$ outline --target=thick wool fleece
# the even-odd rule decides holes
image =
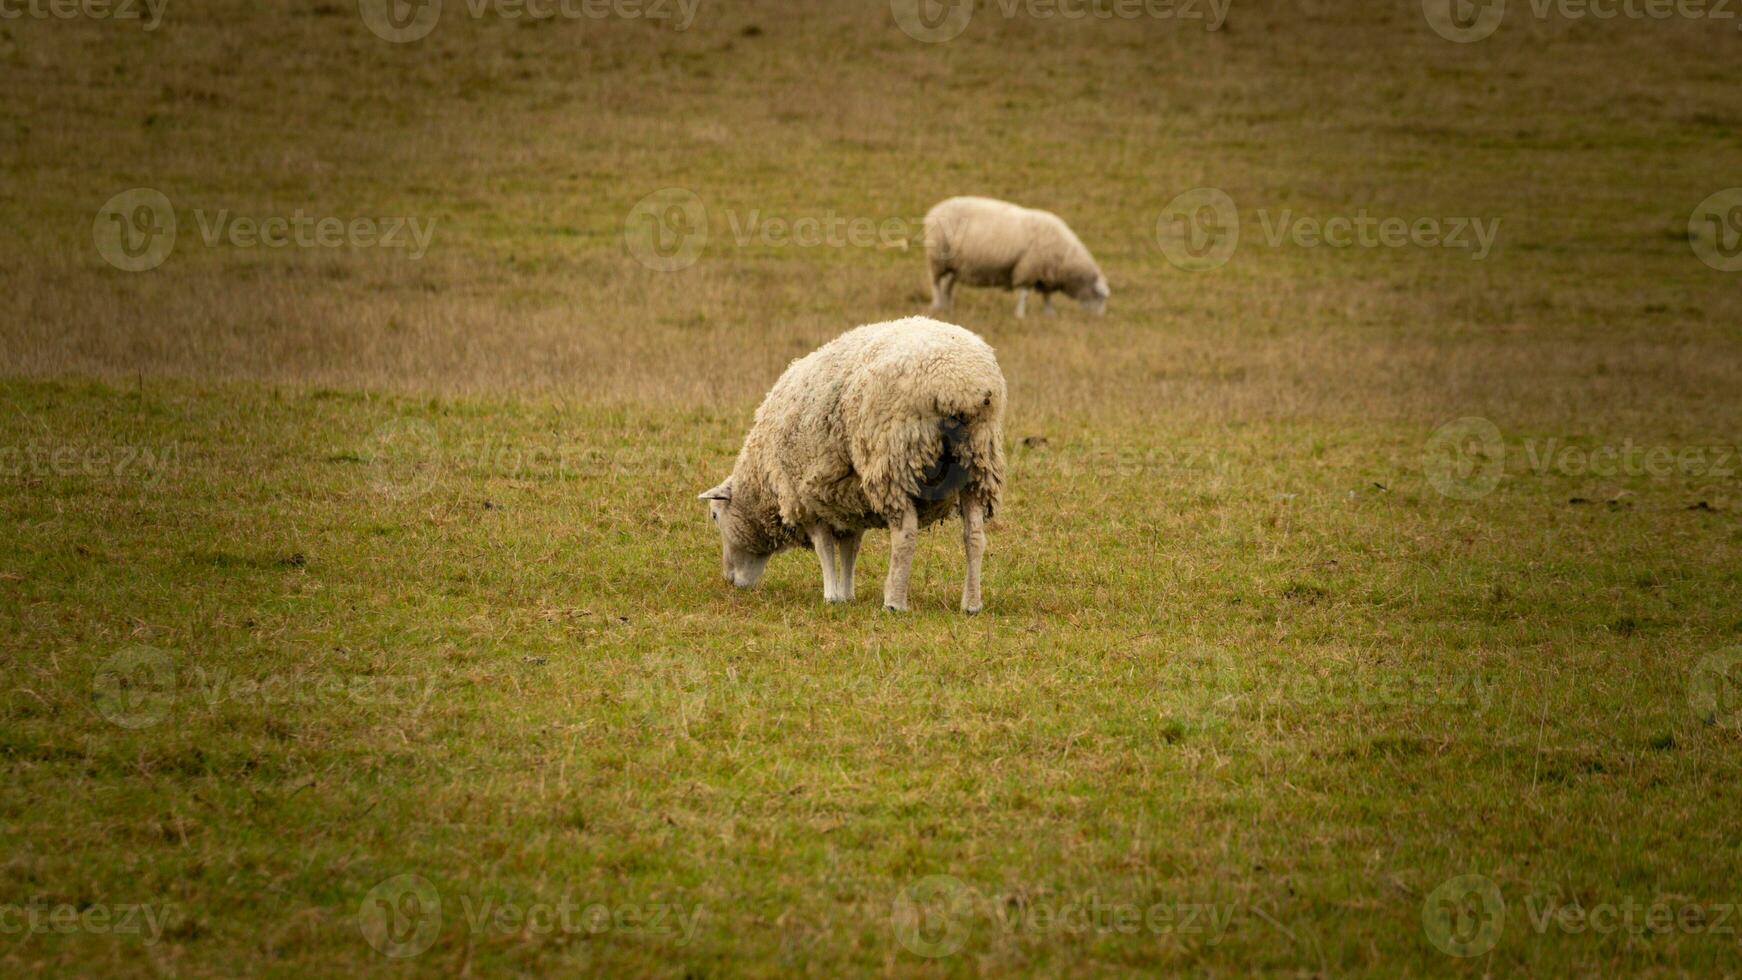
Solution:
[[[1103,275],[1089,251],[1064,221],[1054,214],[984,197],[954,197],[937,204],[924,218],[925,241],[932,280],[952,271],[960,285],[1012,289],[1034,288],[1082,298]]]
[[[949,515],[960,493],[976,494],[991,512],[1000,501],[1004,477],[1002,425],[1007,389],[991,347],[971,331],[926,317],[913,317],[854,329],[789,365],[759,408],[732,475],[734,502],[747,506],[757,543],[767,550],[806,543],[806,529],[821,521],[839,533],[888,526],[889,520],[914,507],[923,526]],[[966,432],[953,441],[952,452],[969,477],[959,492],[936,500],[917,500],[928,469],[934,472],[946,444],[939,427],[947,418],[959,421]]]

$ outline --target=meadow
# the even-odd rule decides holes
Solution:
[[[1435,20],[1435,0],[926,5],[755,0],[547,6],[448,0],[436,22],[382,18],[376,0],[171,0],[130,19],[44,4],[0,7],[0,151],[0,969],[10,975],[1245,975],[1733,975],[1742,970],[1742,521],[1742,191],[1736,21],[1716,14],[1599,18],[1561,4],[1513,2],[1498,23]],[[852,326],[925,311],[918,219],[938,199],[971,192],[1058,211],[1094,250],[1114,290],[1106,315],[1013,316],[1011,295],[960,289],[951,317],[993,343],[1010,386],[1007,506],[990,525],[985,614],[959,615],[960,542],[951,526],[921,538],[909,615],[879,608],[887,535],[867,536],[858,603],[825,607],[813,555],[777,556],[760,590],[730,589],[698,493],[727,474],[754,407],[785,364]]]

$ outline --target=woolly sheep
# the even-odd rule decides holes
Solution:
[[[1000,503],[1004,474],[1002,426],[1007,390],[992,348],[970,330],[924,317],[913,317],[853,329],[789,365],[759,407],[730,478],[703,494],[722,539],[724,577],[741,589],[758,585],[772,554],[809,543],[821,560],[825,601],[850,603],[854,596],[854,569],[864,529],[886,527],[891,530],[891,562],[884,589],[884,606],[891,611],[907,611],[910,567],[919,529],[959,513],[967,564],[961,608],[970,615],[982,609],[980,570],[985,544],[984,522]]]
[[[1036,289],[1043,296],[1045,312],[1052,314],[1051,293],[1062,292],[1097,314],[1103,313],[1110,290],[1106,279],[1084,244],[1056,214],[983,197],[954,197],[937,204],[925,217],[924,226],[934,310],[949,310],[955,284],[1018,290],[1016,317],[1024,317],[1029,289]]]

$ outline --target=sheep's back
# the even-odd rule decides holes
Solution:
[[[790,365],[759,408],[745,451],[754,455],[774,492],[784,521],[798,529],[820,520],[840,529],[881,526],[913,500],[925,470],[938,459],[943,443],[938,424],[942,418],[955,416],[969,423],[961,461],[973,475],[967,487],[996,505],[1003,481],[1001,424],[1007,390],[992,349],[975,335],[959,327],[920,317],[856,328]],[[929,523],[948,509],[930,506],[923,515]]]
[[[842,416],[851,460],[867,505],[882,516],[898,512],[914,500],[925,471],[937,461],[944,446],[938,423],[953,416],[968,425],[960,462],[972,473],[967,490],[980,492],[995,504],[1001,490],[1003,474],[1002,425],[1007,390],[992,349],[976,336],[960,328],[922,317],[894,323],[871,347],[842,392]]]

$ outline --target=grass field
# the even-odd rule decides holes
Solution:
[[[904,33],[902,3],[731,2],[537,18],[454,0],[422,38],[384,41],[357,3],[187,0],[144,20],[0,12],[0,139],[0,510],[0,969],[10,975],[466,974],[735,975],[1733,975],[1742,972],[1742,343],[1741,212],[1742,120],[1735,19],[1596,17],[1515,1],[1489,37],[1447,41],[1418,2],[1250,2],[1088,18],[988,0],[949,41]],[[852,326],[922,311],[927,299],[917,220],[934,201],[967,192],[1058,210],[1094,250],[1114,288],[1107,315],[1013,318],[1008,294],[960,291],[953,317],[993,343],[1011,387],[1009,499],[990,531],[985,615],[959,616],[960,542],[951,528],[923,537],[907,616],[878,608],[887,537],[868,538],[857,604],[825,607],[813,556],[779,556],[757,592],[729,589],[698,492],[726,475],[757,401],[788,361]],[[1393,218],[1469,244],[1322,244],[1338,223]],[[273,248],[258,238],[275,219],[304,232]]]

